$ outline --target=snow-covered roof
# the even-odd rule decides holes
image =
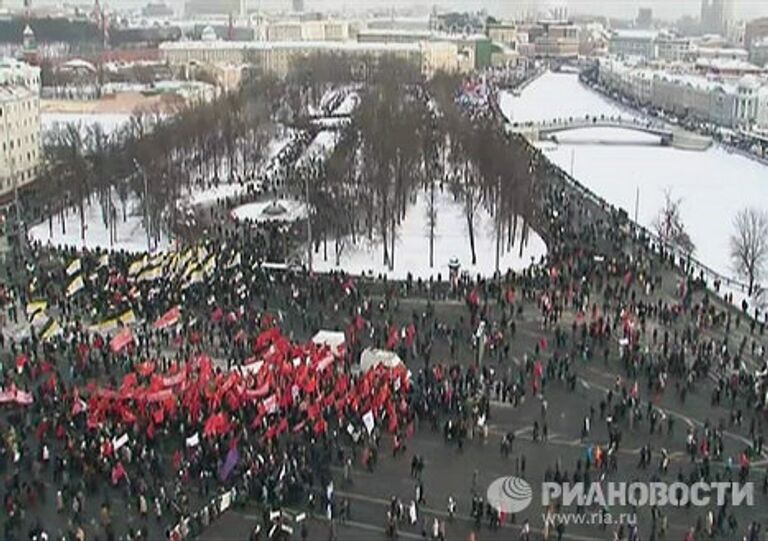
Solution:
[[[620,29],[611,31],[611,37],[614,37],[622,39],[643,40],[654,40],[659,34],[659,32],[654,30],[630,29]]]
[[[387,43],[343,41],[281,41],[277,42],[257,41],[219,41],[210,42],[200,41],[184,41],[164,42],[160,44],[160,50],[217,49],[277,50],[304,49],[312,49],[330,51],[355,52],[374,52],[385,51],[420,52],[419,44],[403,43]]]
[[[705,68],[714,70],[737,71],[751,72],[758,73],[764,71],[763,69],[755,65],[740,59],[712,57],[714,58],[698,58],[695,65],[699,68]]]
[[[91,63],[79,58],[75,58],[68,61],[61,65],[63,68],[72,69],[84,69],[91,72],[96,73],[96,67]]]
[[[217,37],[216,33],[213,27],[209,25],[204,28],[201,34],[201,41],[207,42],[216,41]]]
[[[419,37],[425,39],[429,39],[433,34],[433,32],[428,30],[423,30],[393,29],[368,28],[359,31],[359,34],[370,36],[393,37]]]
[[[0,85],[0,102],[11,102],[32,97],[34,94],[29,90],[24,87],[18,86],[8,86]]]

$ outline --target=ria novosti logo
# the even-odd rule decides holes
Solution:
[[[541,486],[541,506],[546,508],[555,503],[562,507],[576,506],[586,508],[593,506],[604,508],[631,506],[637,507],[650,506],[670,506],[677,507],[690,505],[704,507],[712,505],[754,506],[754,483],[700,482],[689,484],[678,482],[644,482],[564,483],[544,482]],[[532,502],[534,497],[531,485],[522,478],[511,476],[496,479],[487,489],[487,502],[498,510],[505,513],[516,513],[525,510]]]
[[[487,492],[487,501],[491,506],[500,511],[507,514],[517,513],[526,509],[531,503],[533,499],[533,491],[531,486],[528,482],[521,478],[512,476],[498,478],[489,485]]]

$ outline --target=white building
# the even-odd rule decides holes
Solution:
[[[0,60],[0,149],[0,198],[6,198],[17,188],[30,183],[34,180],[40,158],[40,112],[39,108],[40,74],[39,69],[11,59]]]
[[[657,48],[656,53],[658,59],[670,62],[680,62],[686,59],[691,53],[691,39],[684,37],[679,37],[661,34],[657,38],[655,42]]]
[[[402,43],[360,43],[352,41],[294,41],[272,42],[248,41],[244,42],[228,41],[181,41],[160,43],[161,59],[173,66],[179,67],[191,64],[221,64],[250,65],[263,72],[272,74],[279,77],[285,77],[290,71],[298,60],[319,53],[335,54],[346,57],[375,60],[384,57],[399,58],[412,63],[416,66],[423,67],[423,48],[420,44]]]
[[[657,58],[657,47],[656,40],[659,32],[651,30],[636,30],[615,30],[611,33],[608,46],[610,54],[625,57],[636,57],[649,60]]]
[[[9,85],[23,86],[33,91],[39,92],[41,84],[40,81],[40,69],[29,64],[12,58],[0,58],[0,85],[6,86]]]
[[[731,128],[768,127],[768,82],[753,75],[730,79],[721,78],[715,79],[692,73],[674,73],[664,69],[651,69],[645,66],[633,65],[614,58],[600,60],[599,69],[599,80],[606,88],[640,104],[664,111],[679,118],[705,122]]]

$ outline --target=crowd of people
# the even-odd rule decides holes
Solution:
[[[475,439],[488,440],[488,425],[499,405],[520,407],[527,399],[541,402],[541,415],[531,423],[533,443],[547,445],[551,419],[551,389],[575,390],[587,367],[610,367],[621,374],[596,403],[585,405],[577,431],[583,451],[571,466],[557,462],[545,474],[546,480],[596,482],[619,474],[624,439],[646,435],[637,467],[653,477],[682,480],[756,479],[751,462],[763,456],[765,396],[764,317],[724,306],[707,292],[702,277],[689,274],[683,261],[647,240],[618,212],[586,199],[531,147],[531,160],[541,168],[536,227],[549,246],[546,260],[523,271],[490,276],[410,278],[401,282],[264,265],[270,254],[252,227],[213,227],[208,238],[167,253],[139,255],[33,245],[12,253],[3,290],[6,317],[0,338],[3,358],[0,468],[5,514],[3,540],[129,540],[194,538],[228,508],[256,502],[264,513],[252,539],[272,538],[292,520],[306,539],[310,521],[288,516],[284,509],[299,508],[330,521],[330,536],[351,511],[351,502],[336,495],[337,469],[348,483],[357,467],[375,470],[381,457],[408,455],[408,440],[422,430],[442,431],[445,445],[462,450]],[[409,460],[417,492],[408,504],[395,494],[384,516],[387,531],[394,536],[400,528],[414,528],[435,539],[451,539],[452,520],[460,513],[470,516],[474,536],[485,519],[493,530],[516,521],[490,506],[474,472],[469,505],[457,511],[457,495],[446,495],[448,519],[425,514],[424,457]],[[760,540],[760,523],[741,524],[731,508],[704,509],[690,526],[691,535],[745,536],[748,541]],[[674,429],[681,416],[664,404],[681,404],[709,391],[708,404],[726,417]],[[669,520],[663,509],[653,509],[651,525],[615,528],[615,539],[669,539]],[[358,360],[366,347],[394,350],[405,364],[362,371]],[[501,435],[500,453],[514,459],[516,474],[526,477],[526,458],[513,428]],[[522,539],[565,535],[566,524],[550,527],[525,521],[515,524]],[[343,348],[310,341],[321,328],[344,334]],[[673,462],[667,449],[654,443],[661,437],[686,449],[690,463]],[[539,338],[527,348],[517,333],[520,325],[532,326]],[[608,441],[595,437],[598,422],[604,423]],[[461,314],[443,308],[461,301]],[[523,347],[522,362],[512,360]]]

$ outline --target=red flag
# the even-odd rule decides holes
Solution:
[[[21,406],[29,406],[35,400],[32,398],[32,394],[25,391],[21,391],[17,389],[16,392],[16,396],[14,397],[14,401]]]
[[[124,376],[122,384],[121,389],[128,390],[136,387],[138,383],[138,379],[136,373],[132,372]]]
[[[137,366],[136,371],[140,376],[146,377],[154,373],[156,366],[154,362],[150,361],[146,361],[141,363]]]
[[[126,475],[125,470],[121,462],[117,462],[119,463],[112,469],[111,478],[113,485],[117,485]]]
[[[389,418],[388,431],[389,429],[390,433],[396,433],[398,426],[398,422],[397,415],[393,410]]]
[[[170,309],[153,324],[154,328],[160,330],[175,325],[180,320],[181,312],[180,307],[177,305]]]
[[[186,378],[186,372],[180,372],[172,376],[167,376],[162,378],[162,383],[164,387],[173,387],[180,384],[184,382]]]
[[[317,434],[325,433],[327,429],[327,424],[324,419],[321,418],[315,423],[314,428],[314,432]]]
[[[28,364],[29,360],[28,356],[26,354],[22,354],[16,357],[16,365],[18,372],[19,372],[23,371],[24,367]]]
[[[387,349],[391,350],[395,348],[398,344],[400,339],[399,330],[396,325],[392,325],[389,331],[389,335],[387,343]]]
[[[413,343],[415,339],[416,330],[414,324],[412,323],[407,326],[406,331],[406,344],[408,348],[412,347]]]
[[[147,402],[152,403],[161,402],[165,401],[174,396],[172,389],[164,389],[159,391],[152,393],[146,395]]]
[[[134,341],[131,329],[128,327],[126,327],[118,333],[110,342],[110,348],[113,353],[118,353],[131,343]]]
[[[467,302],[471,305],[476,307],[479,306],[479,295],[476,289],[474,289],[468,294],[467,298]]]
[[[270,387],[269,382],[265,382],[263,385],[256,389],[250,389],[245,391],[244,395],[246,399],[253,400],[265,397],[269,392]]]

